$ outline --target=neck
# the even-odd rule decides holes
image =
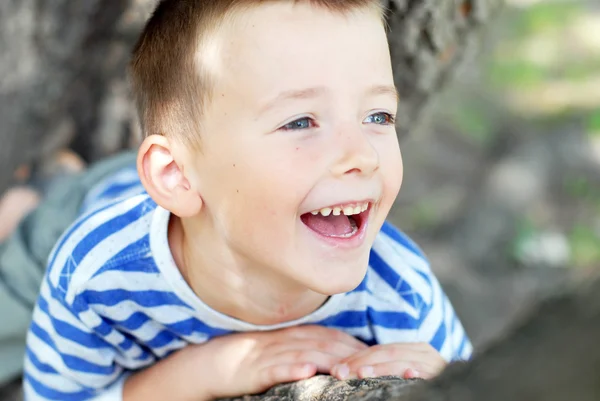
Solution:
[[[301,318],[318,309],[326,300],[327,296],[308,289],[286,279],[272,270],[253,265],[228,247],[211,228],[211,224],[202,224],[172,215],[169,224],[169,243],[177,266],[190,287],[203,302],[216,311],[251,324],[260,325],[272,325]]]

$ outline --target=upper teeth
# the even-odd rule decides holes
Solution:
[[[332,207],[327,207],[317,210],[311,212],[312,215],[322,214],[324,216],[328,216],[332,214],[336,216],[343,214],[347,216],[354,215],[361,213],[367,210],[369,206],[368,201],[367,203],[356,205],[358,206],[338,206],[331,208]]]

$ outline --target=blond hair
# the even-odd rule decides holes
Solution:
[[[378,0],[161,0],[148,21],[134,49],[129,71],[129,75],[143,136],[156,134],[173,136],[184,140],[189,144],[197,143],[201,127],[201,116],[211,96],[214,81],[203,64],[202,44],[210,41],[212,36],[217,35],[218,29],[233,12],[248,7],[279,1],[290,1],[294,3],[307,3],[314,7],[336,13],[346,14],[361,9],[375,9],[383,19],[382,6]]]

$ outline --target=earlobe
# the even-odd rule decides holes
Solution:
[[[137,159],[137,168],[142,184],[152,199],[159,205],[180,217],[190,217],[199,213],[202,207],[202,198],[192,187],[189,180],[185,176],[182,166],[177,162],[172,145],[167,137],[159,135],[151,135],[144,140],[139,149]]]

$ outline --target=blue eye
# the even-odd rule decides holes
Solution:
[[[385,112],[379,112],[371,115],[367,117],[364,122],[368,123],[372,123],[380,125],[393,125],[395,122],[395,117],[389,113]]]
[[[291,122],[283,126],[281,129],[286,130],[303,130],[311,128],[314,128],[316,125],[313,119],[312,119],[308,117],[304,117],[299,119],[298,119]]]

